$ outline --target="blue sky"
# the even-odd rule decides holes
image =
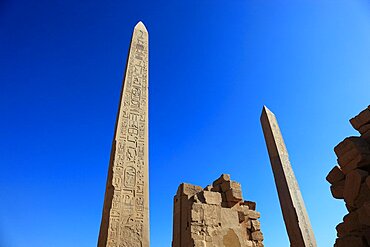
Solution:
[[[233,179],[241,182],[245,199],[256,201],[266,246],[273,247],[289,246],[270,165],[259,120],[262,106],[267,105],[277,116],[304,199],[319,246],[332,246],[336,237],[335,227],[345,214],[344,203],[332,198],[325,176],[336,163],[333,147],[348,135],[358,135],[351,127],[348,120],[369,105],[370,75],[370,6],[365,0],[331,1],[222,1],[218,0],[176,1],[48,1],[2,0],[0,4],[0,166],[0,247],[83,247],[96,246],[100,223],[111,143],[126,57],[133,27],[140,19],[144,22],[150,34],[150,193],[151,247],[170,247],[172,235],[172,200],[179,184],[185,182],[206,186],[223,173],[230,173]]]

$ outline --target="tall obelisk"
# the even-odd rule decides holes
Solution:
[[[149,247],[149,190],[148,167],[148,33],[143,23],[139,22],[135,27],[132,37],[124,77],[111,152],[103,211],[98,242],[98,247]]]
[[[267,147],[273,172],[279,198],[280,204],[289,238],[291,247],[317,247],[314,235],[299,187],[291,166],[286,148],[275,115],[264,105],[261,117],[261,122]]]

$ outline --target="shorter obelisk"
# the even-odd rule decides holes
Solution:
[[[289,238],[291,247],[315,247],[317,246],[315,238],[298,184],[292,169],[284,142],[275,116],[268,108],[264,106],[261,116],[261,122],[266,143],[274,176],[279,198],[281,208]]]
[[[148,33],[143,23],[139,22],[135,27],[132,37],[122,88],[111,152],[103,211],[98,243],[98,247],[149,247],[149,192],[148,157]]]

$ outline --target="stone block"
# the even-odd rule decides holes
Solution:
[[[365,202],[362,207],[357,210],[359,222],[364,225],[370,226],[370,202]]]
[[[370,154],[361,154],[355,158],[345,165],[341,165],[341,170],[342,168],[343,173],[347,175],[349,172],[353,170],[362,168],[363,169],[368,169],[370,166]]]
[[[221,195],[221,194],[217,192],[207,191],[202,191],[198,193],[197,192],[198,199],[203,203],[209,204],[212,205],[221,205],[222,200]]]
[[[252,210],[248,210],[246,214],[247,217],[252,220],[256,220],[260,218],[260,213],[256,211]]]
[[[344,219],[343,217],[345,231],[349,233],[355,231],[361,230],[363,227],[363,226],[359,221],[358,215],[356,211],[353,212],[351,212],[345,216],[344,215]]]
[[[328,174],[326,178],[326,179],[330,184],[334,184],[340,182],[342,180],[344,180],[345,176],[343,172],[341,170],[339,166],[335,166]]]
[[[338,158],[338,162],[341,167],[347,166],[352,160],[359,159],[360,156],[363,155],[370,155],[370,150],[368,146],[356,146],[348,151],[344,154],[339,157]]]
[[[370,177],[368,175],[368,177],[365,181],[365,183],[362,183],[361,186],[360,191],[358,196],[355,200],[354,205],[355,208],[360,208],[365,202],[369,202],[370,200],[370,188],[368,186],[366,182]]]
[[[252,210],[256,210],[256,202],[250,201],[244,201],[242,204],[246,206],[250,209]]]
[[[189,198],[199,192],[202,191],[202,187],[186,183],[182,183],[178,188],[177,193],[177,195],[181,196],[184,195],[188,196]]]
[[[213,187],[216,187],[214,186],[219,185],[226,181],[230,181],[230,175],[228,174],[222,174],[220,177],[213,182]]]
[[[337,237],[340,237],[338,238],[346,236],[349,233],[346,230],[345,225],[344,227],[344,222],[341,223],[336,226],[337,233]]]
[[[260,222],[257,220],[251,220],[252,230],[253,231],[259,231],[261,229],[260,226]]]
[[[370,122],[370,112],[369,108],[366,108],[366,109],[359,113],[358,115],[351,119],[350,120],[351,125],[357,130],[364,125],[369,124]]]
[[[357,197],[359,193],[362,182],[365,180],[368,174],[367,172],[359,169],[358,169],[351,171],[346,177],[345,182],[343,195],[345,202],[352,206],[354,205],[354,202]]]
[[[334,245],[334,247],[368,247],[368,246],[365,242],[363,238],[358,236],[347,236],[340,238],[336,239],[336,241]]]
[[[345,181],[343,180],[338,183],[330,186],[330,189],[333,197],[337,199],[344,199],[343,195],[344,191],[344,189]]]
[[[230,208],[221,208],[221,218],[222,226],[223,228],[234,227],[237,225],[239,225],[239,219],[238,212]]]
[[[225,195],[226,201],[231,202],[239,202],[243,200],[242,195],[242,194],[241,190],[232,189],[230,190],[229,190],[224,193]]]
[[[226,181],[220,184],[222,192],[225,192],[232,189],[241,191],[241,187],[240,183],[233,181]]]
[[[357,130],[362,134],[362,135],[369,131],[370,131],[370,124],[366,124],[362,126]]]
[[[251,238],[256,241],[262,241],[264,239],[263,235],[261,231],[256,231],[251,233]]]
[[[353,148],[363,148],[367,146],[368,146],[367,142],[361,138],[356,136],[352,136],[346,138],[341,142],[334,148],[334,152],[336,153],[337,157],[339,157],[343,155],[347,152],[351,150]]]
[[[367,142],[369,145],[370,143],[370,130],[367,131],[361,135],[361,138]]]

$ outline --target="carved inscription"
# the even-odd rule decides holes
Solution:
[[[148,146],[147,148],[148,124],[148,35],[145,29],[138,24],[135,28],[132,40],[126,72],[119,115],[117,121],[115,141],[115,148],[112,160],[113,164],[112,180],[113,192],[112,202],[109,217],[109,223],[106,246],[113,247],[148,247],[148,236],[143,236],[149,232],[144,229],[148,227],[148,197],[147,193],[148,189],[148,160]]]

